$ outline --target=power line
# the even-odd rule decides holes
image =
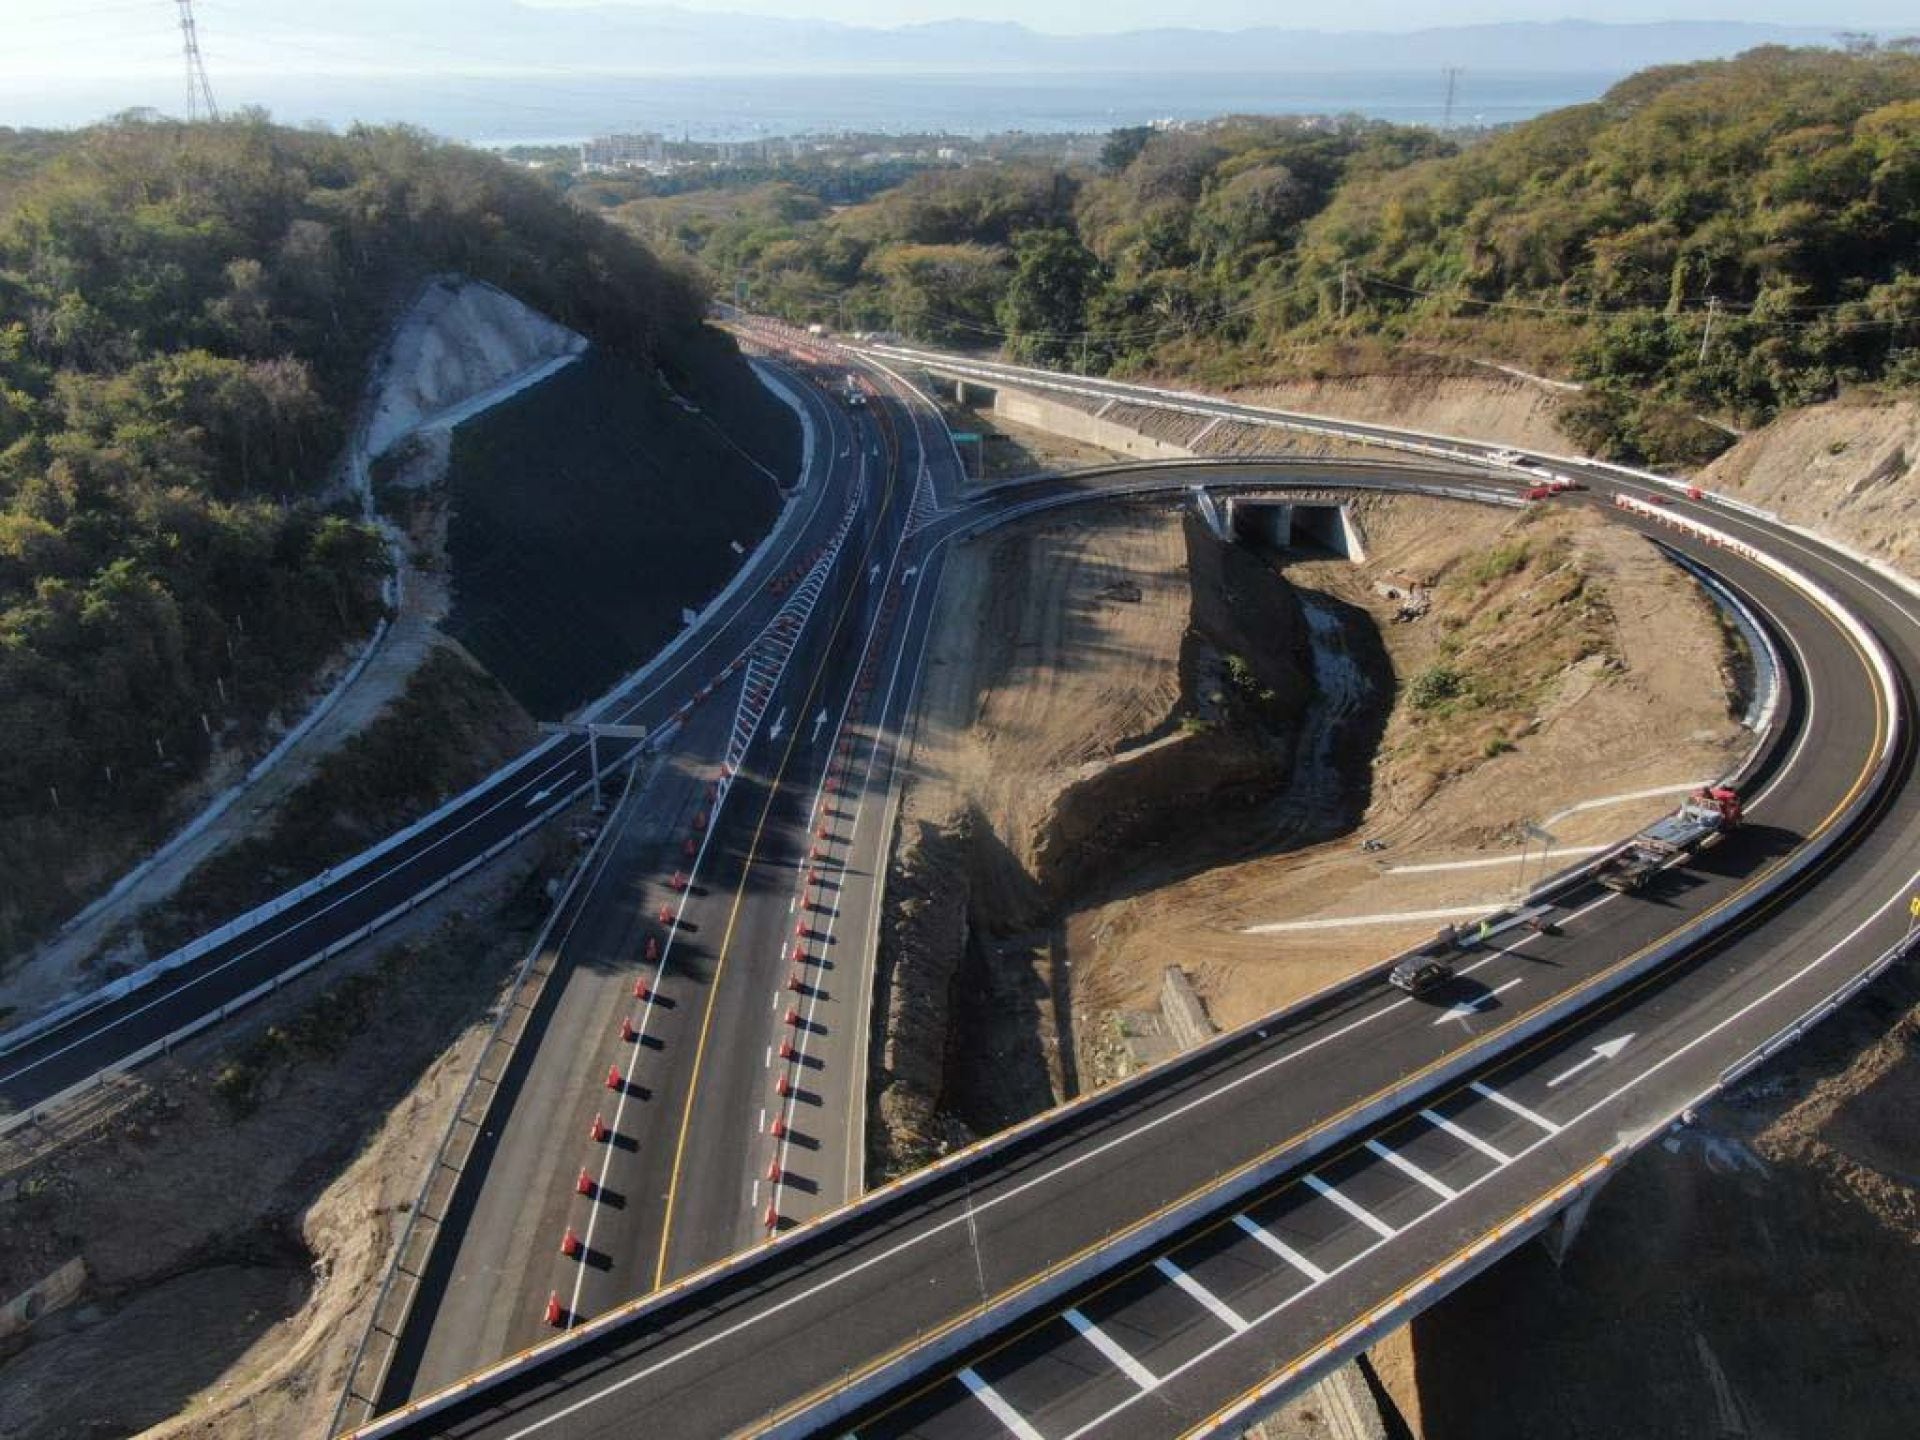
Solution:
[[[187,117],[190,123],[202,119],[202,110],[207,119],[218,121],[221,115],[215,101],[199,44],[192,0],[176,0],[183,43],[187,85]]]
[[[1859,308],[1865,300],[1816,305],[1766,308],[1770,313],[1759,313],[1762,307],[1757,303],[1736,304],[1709,296],[1705,308],[1637,306],[1614,309],[1591,306],[1579,307],[1480,297],[1461,291],[1438,291],[1401,283],[1363,271],[1354,271],[1354,277],[1361,285],[1395,291],[1405,295],[1492,310],[1509,310],[1541,315],[1565,316],[1583,320],[1632,315],[1659,316],[1674,319],[1705,316],[1710,330],[1715,318],[1736,315],[1753,326],[1770,329],[1892,329],[1915,323],[1920,316],[1861,318],[1836,313]],[[1810,314],[1828,317],[1817,320],[1776,319],[1775,315]]]

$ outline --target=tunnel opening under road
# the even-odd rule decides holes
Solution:
[[[1360,561],[1365,560],[1364,539],[1348,507],[1339,503],[1236,497],[1225,502],[1227,528],[1231,536],[1277,552]]]

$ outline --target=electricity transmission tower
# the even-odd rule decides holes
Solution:
[[[220,116],[212,91],[198,42],[196,21],[193,12],[193,0],[177,0],[184,46],[188,103],[188,118],[190,122],[205,118],[218,121]]]
[[[1448,130],[1452,129],[1458,79],[1462,72],[1458,67],[1447,67],[1444,71],[1447,83],[1446,93],[1441,130]]]

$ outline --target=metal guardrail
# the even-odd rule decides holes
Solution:
[[[550,752],[567,738],[557,735],[544,740],[419,819],[363,851],[251,909],[126,976],[78,996],[0,1034],[0,1057],[42,1034],[147,986],[164,974],[185,965],[349,876],[446,818]],[[684,628],[658,653],[582,712],[593,717],[622,702],[657,669],[671,661],[699,626]],[[135,1057],[123,1059],[32,1108],[37,1112],[94,1087],[163,1051],[148,1047]],[[742,587],[752,567],[743,565],[726,587],[707,604],[697,619],[709,619]],[[806,455],[811,456],[815,444],[811,416],[787,394],[773,387],[801,416]],[[801,514],[797,492],[763,544],[770,544]],[[0,1120],[0,1136],[15,1128],[16,1116]],[[317,962],[310,960],[280,978],[291,978]],[[183,1029],[161,1043],[175,1043],[187,1033]],[[569,801],[587,788],[583,786],[568,792]],[[88,912],[84,911],[63,929],[79,923]],[[123,886],[139,877],[123,877]],[[113,892],[94,904],[105,904]],[[160,856],[142,863],[150,867]],[[169,844],[183,842],[184,833]],[[674,718],[684,718],[684,707]]]
[[[1891,663],[1874,635],[1814,579],[1707,526],[1646,506],[1650,517],[1750,557],[1827,613],[1861,645],[1890,716],[1885,739],[1856,797],[1824,832],[1773,871],[1764,890],[1751,885],[1672,937],[1616,965],[1533,1014],[1330,1119],[1295,1142],[1268,1152],[1195,1194],[1029,1279],[1019,1290],[918,1338],[907,1357],[843,1378],[831,1398],[805,1411],[809,1427],[839,1419],[906,1378],[946,1359],[993,1330],[1032,1311],[1087,1279],[1093,1270],[1127,1260],[1205,1212],[1234,1201],[1289,1169],[1305,1163],[1434,1088],[1450,1082],[1675,959],[1766,901],[1776,889],[1794,882],[1840,843],[1890,775],[1903,717]],[[512,1376],[656,1309],[689,1289],[766,1258],[770,1247],[790,1244],[826,1223],[843,1223],[1025,1138],[1032,1129],[1082,1105],[1115,1103],[1163,1077],[1162,1065],[989,1138],[744,1253],[530,1348],[355,1432],[372,1440],[453,1405],[475,1390]],[[1390,960],[1225,1036],[1168,1064],[1189,1064],[1355,985],[1376,982],[1394,962]],[[1537,885],[1518,906],[1493,911],[1489,924],[1511,923],[1517,909],[1546,902],[1591,874],[1604,855]],[[795,1415],[775,1416],[771,1434],[800,1433]]]
[[[497,1083],[514,1059],[525,1024],[540,1001],[551,970],[535,971],[555,927],[616,827],[631,794],[637,766],[628,768],[626,785],[529,946],[504,1003],[464,1085],[399,1236],[365,1329],[348,1366],[346,1383],[332,1415],[328,1434],[339,1432],[349,1406],[358,1398],[372,1413],[412,1307],[417,1284],[438,1237],[438,1228],[464,1166],[449,1159],[463,1127],[471,1137],[479,1135],[497,1094]],[[504,1041],[504,1052],[492,1074],[495,1088],[477,1114],[469,1111],[490,1059],[501,1048],[509,1019],[521,1016],[521,1028]],[[361,1371],[376,1335],[386,1335],[390,1342],[369,1382],[362,1383]],[[387,1308],[402,1274],[415,1281],[394,1315]],[[430,1217],[436,1231],[417,1256],[414,1248],[422,1220]]]
[[[591,781],[584,781],[565,791],[521,827],[379,916],[248,991],[36,1104],[0,1119],[0,1138],[39,1119],[47,1112],[79,1096],[101,1088],[157,1056],[169,1053],[174,1047],[299,978],[318,965],[356,945],[506,851],[569,807],[580,795],[591,789]]]
[[[515,773],[547,754],[564,737],[555,737],[543,742],[421,818],[365,850],[262,903],[128,976],[98,988],[0,1036],[0,1055],[8,1054],[36,1036],[142,988],[164,973],[187,964],[363,868],[453,814],[486,791],[506,782]]]

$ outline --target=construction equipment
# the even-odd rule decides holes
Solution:
[[[1742,822],[1742,806],[1736,791],[1725,786],[1711,786],[1692,793],[1675,812],[1643,830],[1601,864],[1596,873],[1601,885],[1623,894],[1640,891],[1654,874],[1718,843],[1719,839]]]

